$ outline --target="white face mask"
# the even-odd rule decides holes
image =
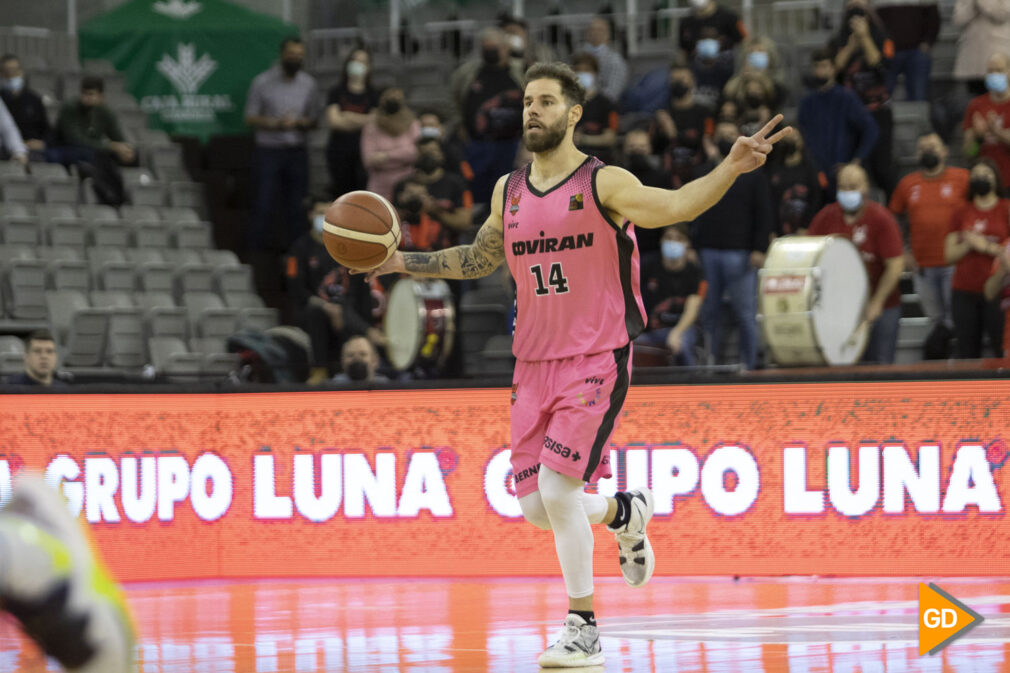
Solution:
[[[690,0],[690,3],[693,9],[702,9],[708,5],[709,0]]]
[[[854,190],[838,190],[836,196],[838,202],[844,211],[850,213],[854,213],[859,210],[863,202],[862,192]]]
[[[587,92],[593,89],[595,85],[595,76],[593,73],[585,72],[578,72],[577,77],[579,82]]]
[[[440,130],[436,127],[429,127],[425,126],[420,128],[420,134],[421,138],[426,139],[441,139],[441,134]]]
[[[347,72],[348,76],[357,78],[364,77],[367,72],[367,65],[359,61],[350,61],[347,66]]]
[[[511,51],[516,52],[520,52],[524,51],[525,47],[525,41],[521,36],[517,35],[512,35],[508,37],[508,40]]]
[[[313,217],[313,226],[314,230],[318,233],[322,233],[324,227],[325,219],[325,214],[319,214]]]

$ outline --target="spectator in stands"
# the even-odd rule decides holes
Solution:
[[[771,80],[774,94],[769,103],[776,112],[785,102],[789,92],[783,82],[780,57],[777,47],[773,40],[765,36],[749,36],[743,41],[741,58],[736,73],[727,83],[723,91],[723,98],[743,98],[742,92],[745,76],[757,73],[764,75]]]
[[[922,101],[927,100],[931,62],[930,52],[937,39],[940,26],[939,8],[937,2],[909,2],[905,0],[887,0],[887,6],[877,6],[876,10],[887,32],[894,41],[895,54],[887,74],[887,90],[892,95],[899,75],[904,75],[906,98],[911,101]]]
[[[575,55],[572,60],[572,67],[586,91],[586,100],[583,106],[582,116],[576,126],[574,140],[577,147],[588,154],[595,156],[607,164],[613,163],[618,137],[619,118],[616,103],[598,90],[598,65],[595,57],[591,54],[584,52]]]
[[[694,96],[695,87],[693,73],[683,61],[676,60],[671,68],[670,81],[670,98],[667,108],[657,111],[655,115],[657,133],[654,145],[661,151],[665,150],[673,180],[672,186],[678,188],[696,177],[696,172],[707,159],[706,149],[712,149],[711,138],[716,126],[712,108],[696,100]]]
[[[740,75],[738,84],[733,95],[726,94],[726,98],[732,98],[738,107],[738,115],[740,119],[747,118],[753,120],[760,129],[773,115],[774,105],[776,97],[775,85],[771,78],[764,73],[751,71]]]
[[[627,84],[628,76],[628,67],[625,60],[611,45],[611,29],[607,19],[601,16],[593,17],[586,31],[586,42],[581,51],[588,52],[596,58],[598,65],[597,90],[612,101],[618,102]]]
[[[472,170],[471,190],[476,203],[488,204],[497,179],[512,170],[522,130],[522,83],[524,74],[509,61],[509,48],[501,29],[487,28],[480,33],[481,60],[465,62],[453,73],[450,84],[466,134],[465,160]]]
[[[0,153],[0,158],[7,158],[24,166],[28,164],[29,156],[27,147],[24,142],[14,119],[8,110],[4,102],[0,99]]]
[[[956,58],[954,68],[954,78],[965,81],[970,94],[976,96],[984,94],[986,89],[987,60],[996,52],[1005,51],[1010,43],[1010,4],[1005,0],[956,0],[953,15],[953,23],[959,30]]]
[[[32,159],[43,162],[50,129],[47,113],[41,96],[28,86],[18,58],[11,53],[0,57],[0,97],[13,118]]]
[[[983,158],[976,161],[971,169],[969,186],[971,201],[957,210],[951,220],[945,243],[946,262],[956,265],[952,281],[951,305],[959,358],[979,358],[982,353],[983,334],[987,337],[990,345],[998,356],[1002,355],[1003,318],[997,302],[987,300],[984,293],[986,280],[991,273],[994,261],[1002,252],[1004,243],[1010,236],[1010,201],[1000,198],[1002,183],[997,166],[991,160]]]
[[[865,162],[869,157],[879,134],[875,120],[855,94],[835,81],[836,69],[829,50],[818,50],[812,54],[812,73],[805,81],[812,90],[803,97],[798,108],[798,123],[808,149],[818,169],[826,175],[829,185],[826,196],[829,201],[834,199],[834,187],[839,167],[852,162]]]
[[[660,255],[650,254],[644,261],[641,277],[642,292],[648,318],[647,331],[635,340],[637,344],[669,348],[678,364],[692,366],[696,364],[695,347],[698,341],[697,320],[702,302],[704,284],[700,268],[689,256],[690,244],[687,226],[682,223],[662,229]]]
[[[384,342],[383,334],[371,325],[372,301],[368,284],[363,275],[352,275],[329,255],[322,241],[322,233],[325,213],[330,201],[326,196],[315,196],[311,212],[311,229],[297,239],[287,254],[285,262],[286,290],[295,314],[295,321],[310,337],[312,348],[310,383],[318,383],[336,371],[336,358],[342,344],[354,335],[364,335],[380,345]]]
[[[876,183],[889,197],[896,183],[892,155],[893,133],[893,113],[887,83],[887,76],[894,53],[894,45],[887,35],[882,23],[869,6],[868,0],[847,0],[844,21],[839,32],[829,45],[834,54],[834,64],[838,71],[841,82],[848,88],[855,92],[877,123],[878,136],[865,166]]]
[[[912,272],[916,291],[923,309],[933,328],[940,324],[952,329],[951,286],[954,269],[947,261],[945,254],[945,243],[953,216],[969,199],[969,170],[947,166],[948,149],[938,134],[931,132],[923,135],[917,140],[917,156],[920,169],[904,177],[899,183],[890,201],[890,210],[897,215],[908,214],[908,237],[912,255],[906,258],[906,265]]]
[[[325,112],[327,124],[331,131],[327,146],[327,162],[333,193],[338,196],[351,191],[365,189],[368,177],[361,156],[361,130],[369,120],[373,118],[378,105],[379,93],[371,84],[371,55],[366,49],[356,48],[349,53],[343,65],[340,81],[328,93]]]
[[[702,309],[703,328],[708,335],[713,356],[719,359],[722,340],[724,294],[728,296],[733,318],[739,329],[740,357],[743,365],[749,370],[757,366],[758,332],[756,316],[757,270],[762,267],[774,224],[770,189],[764,171],[754,171],[740,176],[718,203],[696,219],[691,225],[691,238],[700,255],[704,277],[709,287]],[[727,155],[740,132],[733,122],[720,121],[716,126],[714,139],[718,154],[710,164],[712,168]]]
[[[397,182],[411,174],[418,157],[416,144],[420,136],[420,125],[413,112],[407,104],[402,89],[391,87],[382,92],[376,114],[363,128],[361,136],[361,153],[368,176],[367,189],[391,200],[393,196],[393,189]]]
[[[255,129],[254,178],[254,202],[248,244],[251,249],[264,249],[270,240],[270,226],[275,205],[279,202],[286,227],[283,236],[284,248],[304,232],[304,206],[309,186],[307,139],[308,131],[317,126],[322,108],[319,91],[315,79],[302,70],[305,48],[300,38],[290,37],[283,40],[280,50],[280,63],[254,78],[247,97],[245,112],[246,123]]]
[[[50,386],[57,387],[66,386],[65,382],[54,376],[58,365],[58,351],[52,334],[47,330],[37,330],[30,333],[25,339],[24,364],[24,372],[5,378],[4,383],[13,385]]]
[[[672,183],[672,178],[670,173],[662,167],[662,162],[660,157],[652,153],[650,138],[648,132],[643,129],[633,129],[625,134],[621,165],[635,176],[643,185],[665,189],[669,189]],[[639,249],[642,255],[659,251],[661,231],[657,229],[637,229],[636,233]]]
[[[421,139],[434,139],[440,142],[445,159],[445,170],[450,173],[460,174],[468,183],[472,178],[472,172],[469,166],[463,159],[464,151],[464,144],[461,139],[459,133],[453,133],[446,127],[442,114],[434,109],[421,110],[418,116]],[[457,132],[458,127],[454,127]]]
[[[1010,241],[1006,241],[1002,247],[1002,252],[993,263],[991,275],[986,281],[984,288],[985,299],[989,302],[998,301],[1003,318],[1002,355],[1004,359],[1010,357]]]
[[[964,135],[964,153],[971,157],[977,156],[989,158],[995,163],[1000,172],[1000,177],[1003,182],[1010,180],[1010,88],[1007,83],[1010,72],[1010,56],[1002,52],[996,52],[989,57],[985,82],[988,92],[973,99],[967,107],[962,124]]]
[[[802,134],[795,127],[793,132],[777,144],[768,166],[769,180],[772,192],[772,202],[776,217],[775,236],[784,236],[805,233],[814,216],[820,209],[823,202],[823,190],[827,182],[826,176],[817,169],[806,150]]]
[[[499,26],[505,35],[508,44],[510,61],[522,72],[532,65],[537,62],[552,62],[557,60],[553,50],[547,45],[530,41],[528,29],[528,23],[524,20],[508,14],[504,14],[499,17]]]
[[[901,310],[898,282],[904,269],[903,248],[900,229],[893,215],[882,205],[868,199],[869,183],[865,170],[860,165],[850,164],[839,170],[837,202],[827,205],[814,217],[807,233],[812,236],[838,234],[850,239],[860,250],[868,273],[870,285],[870,299],[866,307],[863,320],[870,328],[870,334],[863,361],[889,364],[894,363]]]
[[[679,46],[691,64],[697,84],[697,96],[703,101],[714,107],[727,83],[733,74],[735,65],[734,49],[747,35],[746,30],[736,14],[711,0],[691,0],[691,14],[681,20],[679,26]]]
[[[380,363],[379,356],[374,344],[367,338],[356,336],[347,340],[342,349],[341,356],[342,372],[333,377],[332,382],[340,384],[358,383],[359,384],[384,383],[390,380],[377,372]]]
[[[393,191],[393,202],[400,211],[402,237],[401,248],[405,250],[422,251],[439,250],[459,244],[460,234],[471,230],[473,200],[465,182],[460,175],[445,170],[445,158],[440,143],[434,138],[422,139],[418,142],[418,157],[413,174],[397,183]]]

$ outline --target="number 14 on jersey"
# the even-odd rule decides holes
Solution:
[[[561,263],[556,262],[551,264],[547,281],[549,285],[554,287],[555,294],[563,294],[569,291],[568,281],[563,272]],[[550,294],[551,289],[544,284],[544,277],[541,265],[537,264],[530,267],[530,271],[536,279],[537,287],[534,294],[541,296]]]

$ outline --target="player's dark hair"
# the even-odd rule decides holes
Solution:
[[[102,78],[94,75],[86,75],[82,77],[80,84],[80,92],[91,91],[104,92],[104,82]]]
[[[585,91],[571,67],[562,62],[539,62],[532,65],[525,73],[524,89],[530,82],[540,79],[552,79],[558,82],[561,88],[562,94],[569,107],[584,104],[586,95]]]
[[[31,332],[26,336],[24,342],[26,350],[30,348],[32,341],[45,341],[56,342],[51,332],[47,329],[39,329]]]

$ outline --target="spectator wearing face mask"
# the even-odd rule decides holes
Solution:
[[[413,174],[395,185],[393,201],[400,211],[402,236],[401,249],[413,251],[426,251],[439,250],[459,244],[460,234],[470,231],[473,225],[472,216],[473,199],[462,176],[444,170],[445,158],[438,140],[430,138],[418,141],[418,157]]]
[[[580,82],[586,91],[586,99],[583,105],[583,113],[574,131],[574,142],[579,149],[588,154],[595,156],[605,163],[613,163],[617,141],[619,118],[615,103],[597,90],[597,63],[595,57],[588,53],[579,53],[573,57],[572,66]]]
[[[836,72],[833,59],[827,50],[817,50],[812,55],[812,72],[804,81],[811,90],[801,100],[798,109],[798,123],[815,166],[828,177],[827,199],[833,201],[838,168],[851,162],[865,162],[869,157],[878,135],[877,125],[858,97],[850,90],[838,84],[835,80]]]
[[[727,296],[734,321],[739,328],[740,360],[748,370],[757,367],[758,333],[756,316],[757,270],[763,265],[774,222],[770,189],[765,172],[759,170],[739,176],[720,201],[691,223],[691,239],[700,256],[703,274],[708,286],[702,310],[702,325],[709,338],[713,357],[720,358],[724,318],[723,298]],[[720,121],[715,128],[716,155],[712,157],[711,168],[727,156],[741,132],[733,122]]]
[[[686,225],[671,225],[661,230],[661,248],[659,254],[650,254],[644,259],[641,276],[642,295],[648,317],[647,331],[636,339],[636,344],[668,348],[673,355],[676,364],[692,366],[697,364],[695,350],[698,340],[697,321],[705,292],[705,286],[700,269],[690,254],[690,242]]]
[[[1010,40],[1010,4],[1005,0],[955,0],[953,14],[953,24],[958,30],[957,54],[954,66],[954,78],[965,82],[969,93],[974,96],[983,95],[986,89],[987,62],[994,52],[1006,51]]]
[[[952,281],[952,310],[958,358],[981,358],[984,335],[997,357],[1002,355],[1003,316],[996,301],[986,300],[985,283],[991,272],[994,261],[1002,252],[1004,243],[1010,236],[1010,201],[1000,198],[1002,185],[997,166],[989,159],[980,159],[972,166],[969,185],[971,201],[957,210],[951,220],[945,243],[946,262],[956,265]]]
[[[746,37],[747,32],[739,18],[735,13],[719,5],[713,0],[691,0],[691,14],[681,19],[679,26],[679,46],[691,66],[697,85],[697,98],[714,107],[735,68],[734,48]]]
[[[383,333],[373,326],[371,290],[363,275],[352,275],[331,257],[322,241],[322,235],[325,213],[331,202],[324,196],[316,196],[310,212],[310,229],[295,241],[285,258],[285,279],[289,305],[293,311],[295,323],[309,335],[312,348],[310,383],[318,383],[334,373],[338,368],[337,357],[343,344],[353,335],[365,335],[379,346],[385,342]]]
[[[806,151],[802,134],[794,128],[792,133],[777,144],[767,167],[776,216],[775,236],[804,235],[813,217],[820,209],[823,202],[823,190],[827,182],[826,176],[818,170]]]
[[[371,56],[367,50],[358,48],[352,50],[345,60],[341,73],[341,79],[328,93],[325,113],[328,126],[331,130],[327,146],[327,161],[333,194],[340,195],[352,191],[366,189],[367,177],[361,155],[361,131],[369,120],[373,118],[379,103],[379,92],[371,85]]]
[[[989,57],[985,82],[988,92],[973,99],[966,109],[962,125],[964,136],[964,153],[972,158],[976,156],[991,159],[998,167],[1001,181],[1010,180],[1010,87],[1008,87],[1008,75],[1010,75],[1010,56],[1002,52],[998,52]]]
[[[465,159],[473,174],[470,187],[476,203],[488,204],[496,181],[503,175],[512,171],[522,131],[522,83],[524,74],[509,58],[509,47],[503,32],[497,28],[486,28],[480,33],[481,58],[464,63],[453,73],[450,84],[466,136]]]
[[[655,146],[661,151],[665,151],[668,167],[673,177],[672,187],[677,188],[695,178],[697,172],[707,159],[715,124],[712,108],[694,99],[694,78],[690,69],[680,60],[672,65],[670,77],[670,98],[666,109],[658,110],[655,115],[656,127]]]
[[[733,98],[737,104],[740,118],[748,118],[754,120],[760,129],[773,115],[773,102],[775,98],[775,90],[774,83],[766,74],[758,72],[751,72],[740,76],[740,84]]]
[[[922,135],[917,142],[917,156],[920,169],[904,177],[899,183],[890,201],[890,210],[897,215],[907,214],[911,260],[906,255],[906,267],[912,270],[916,291],[923,309],[933,328],[941,324],[953,328],[951,305],[951,286],[954,269],[946,260],[945,243],[952,218],[956,211],[968,202],[970,172],[962,168],[947,166],[948,149],[938,134],[932,132]]]
[[[306,48],[299,38],[287,38],[281,43],[279,64],[257,76],[253,81],[248,93],[245,110],[246,124],[255,129],[254,176],[254,202],[247,244],[252,249],[266,248],[273,237],[271,230],[275,206],[280,205],[285,225],[281,241],[283,250],[302,233],[302,224],[305,220],[304,204],[308,193],[309,177],[307,140],[308,131],[316,127],[322,112],[322,102],[315,79],[302,70]]]
[[[648,132],[643,129],[633,129],[624,135],[623,158],[621,165],[635,176],[643,185],[665,189],[669,189],[672,183],[671,174],[663,168],[660,157],[652,153],[650,138]],[[652,252],[658,252],[661,233],[659,229],[637,229],[636,233],[639,250],[642,255]]]
[[[50,133],[50,128],[45,107],[41,96],[28,86],[18,58],[11,53],[0,57],[0,98],[10,113],[31,159],[44,162],[44,155]]]
[[[878,126],[878,136],[865,167],[876,183],[889,197],[896,183],[892,154],[893,134],[893,115],[890,92],[887,87],[887,76],[894,53],[894,46],[887,34],[883,24],[869,6],[868,0],[847,0],[844,21],[838,33],[828,45],[834,54],[834,64],[838,71],[841,83],[858,95]]]
[[[610,25],[604,17],[597,16],[590,23],[586,31],[586,42],[580,50],[591,54],[596,58],[598,65],[597,90],[612,101],[618,101],[627,84],[628,74],[628,67],[625,60],[611,45],[611,32]]]
[[[504,13],[499,19],[499,26],[506,36],[506,40],[508,44],[510,61],[523,72],[536,62],[552,62],[556,60],[555,52],[546,44],[535,42],[530,39],[528,23],[524,20]]]
[[[473,176],[472,171],[463,158],[464,154],[464,144],[458,132],[451,132],[446,126],[441,113],[433,109],[419,111],[418,118],[420,125],[420,140],[435,140],[440,143],[445,160],[444,169],[447,173],[457,174],[469,183]],[[458,131],[458,127],[453,128]]]
[[[765,36],[749,36],[742,42],[742,51],[736,73],[727,83],[723,90],[724,99],[738,99],[743,97],[743,85],[747,76],[757,74],[767,77],[771,81],[772,93],[767,103],[776,111],[786,102],[788,90],[784,83],[778,48],[773,40]]]
[[[368,176],[367,189],[392,201],[394,184],[412,173],[418,157],[416,143],[420,136],[420,125],[413,112],[407,105],[402,89],[391,87],[381,94],[377,111],[373,119],[368,122],[362,130],[361,153]]]
[[[378,353],[373,343],[364,337],[352,337],[344,344],[341,355],[342,372],[333,377],[332,382],[338,384],[360,384],[383,383],[389,382],[388,378],[378,372],[380,362]]]
[[[901,310],[898,283],[904,267],[903,247],[900,229],[893,215],[883,206],[868,199],[869,184],[865,169],[850,163],[839,172],[837,202],[826,206],[815,216],[808,231],[810,236],[841,235],[850,239],[860,251],[869,277],[870,297],[862,320],[870,327],[870,334],[863,361],[884,364],[894,363]]]

